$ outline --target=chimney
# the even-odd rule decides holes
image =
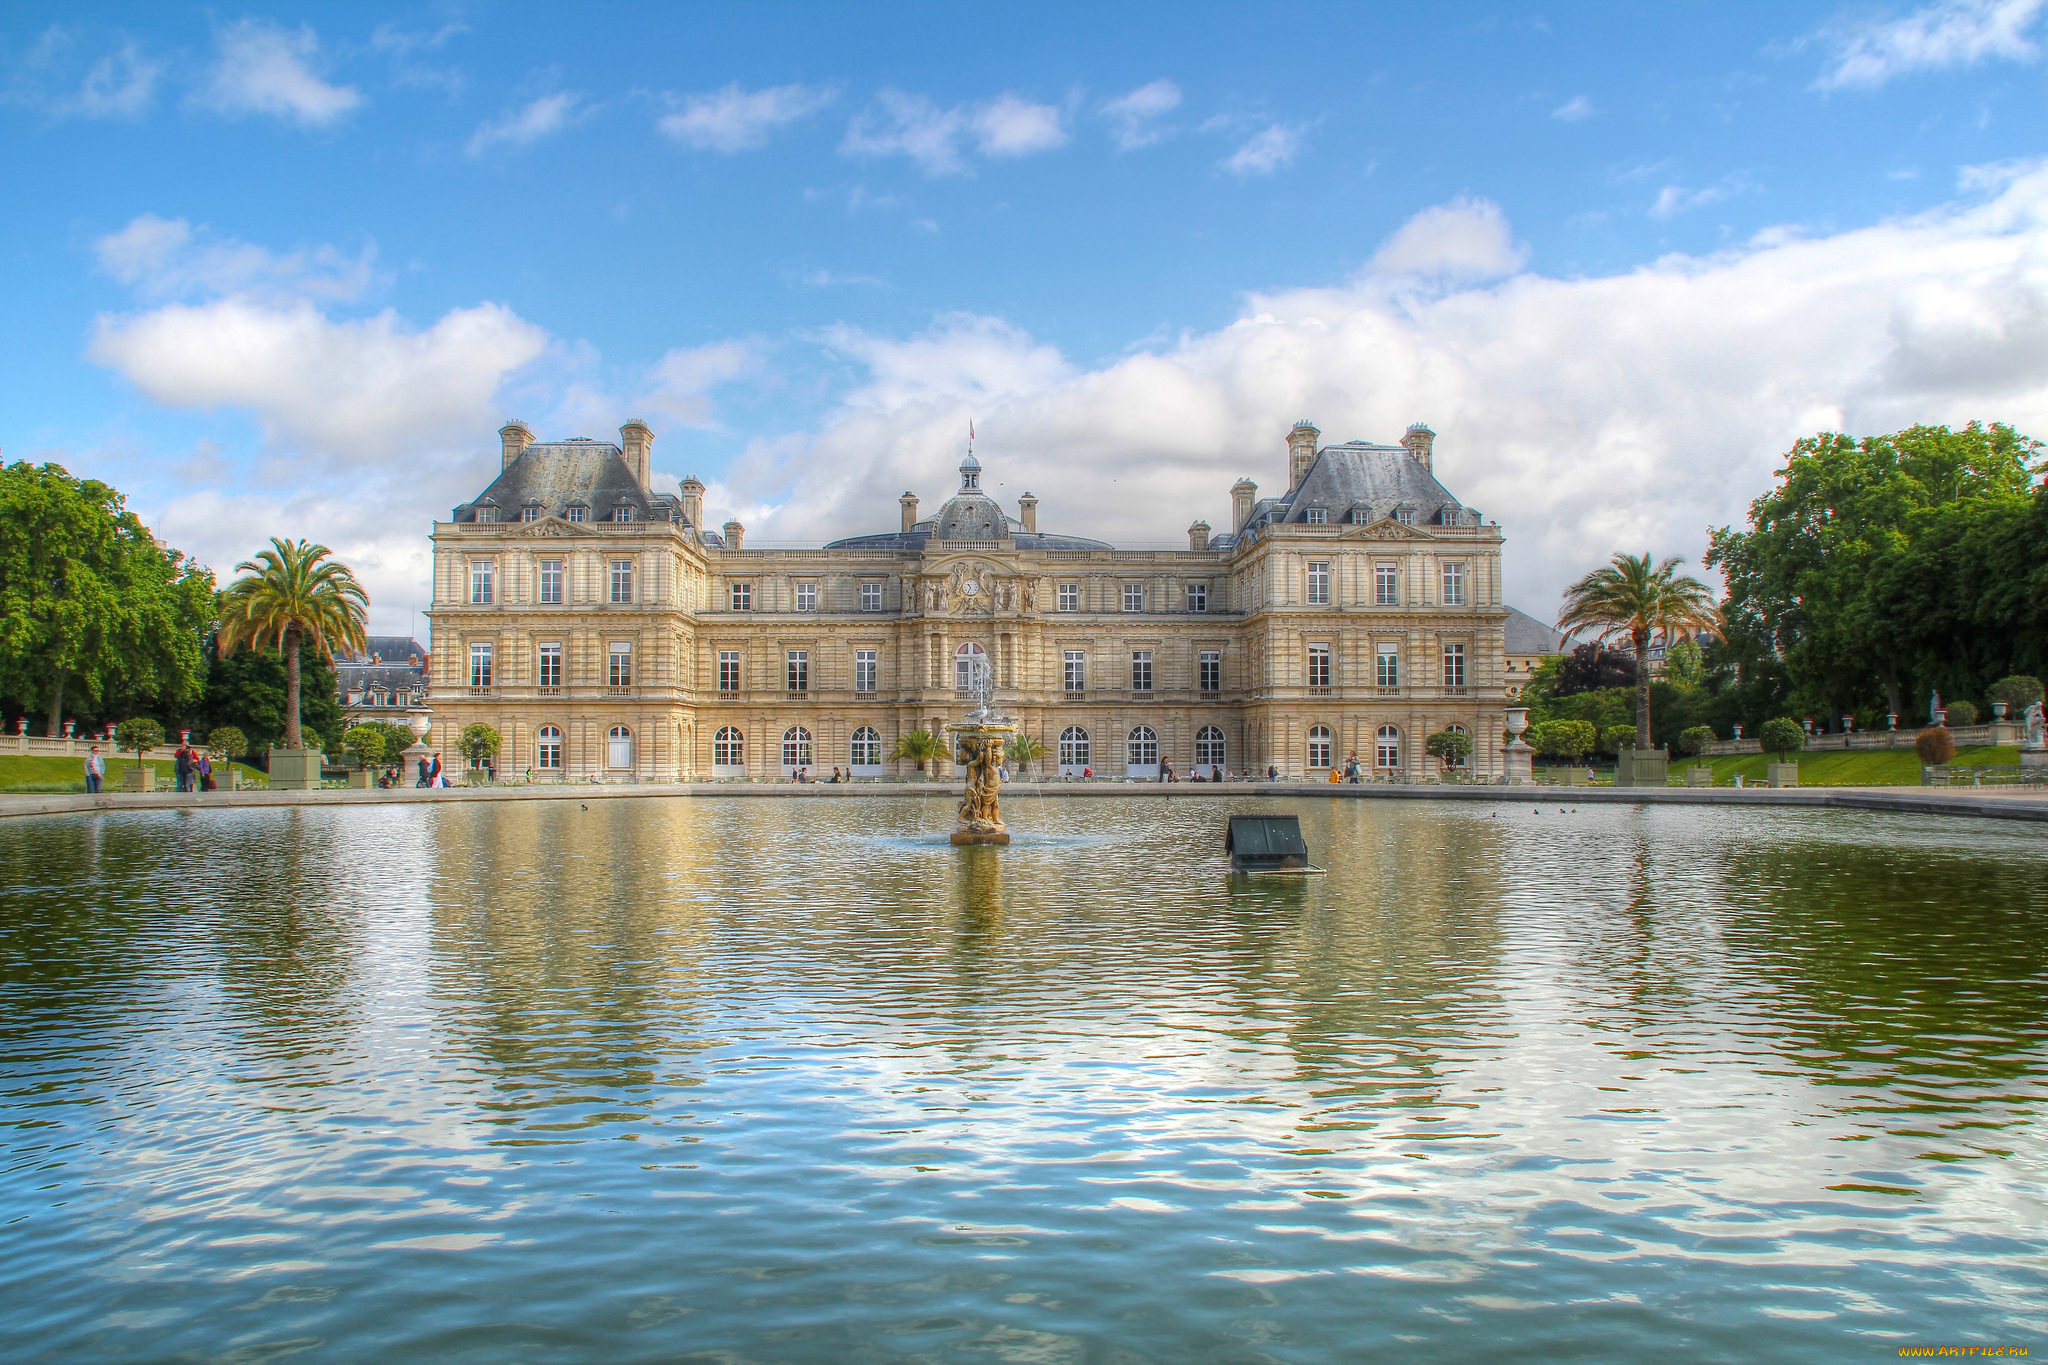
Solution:
[[[1024,530],[1028,532],[1037,532],[1036,516],[1038,501],[1032,493],[1027,491],[1019,497],[1020,521]]]
[[[683,520],[692,527],[701,530],[705,485],[693,475],[683,480],[680,486],[680,501]]]
[[[723,524],[725,548],[736,551],[742,549],[742,545],[745,527],[734,519]]]
[[[906,491],[899,499],[902,511],[901,530],[906,533],[911,531],[917,520],[918,506],[918,499],[914,493]]]
[[[1197,519],[1188,529],[1190,551],[1204,551],[1207,547],[1212,528],[1204,521]]]
[[[1290,432],[1287,441],[1290,452],[1290,491],[1299,487],[1311,468],[1315,458],[1320,432],[1310,421],[1304,419],[1297,422]]]
[[[1401,443],[1422,466],[1433,474],[1433,442],[1435,433],[1423,423],[1418,422],[1409,426]]]
[[[653,435],[649,427],[639,419],[631,419],[620,428],[621,444],[626,463],[643,489],[649,485],[651,474],[651,450]]]
[[[1241,532],[1252,513],[1257,497],[1257,484],[1249,479],[1240,479],[1231,490],[1233,505],[1233,532]]]
[[[502,461],[501,470],[510,466],[534,440],[533,432],[522,422],[512,419],[499,429],[502,445]]]

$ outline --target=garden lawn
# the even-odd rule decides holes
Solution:
[[[1893,750],[1817,751],[1794,755],[1799,765],[1800,786],[1917,786],[1921,780],[1921,765],[1916,751],[1910,745]],[[1759,755],[1723,755],[1706,760],[1713,769],[1715,785],[1731,785],[1736,774],[1742,776],[1746,785],[1765,782],[1767,757]],[[1958,748],[1952,763],[1955,767],[2015,765],[2020,761],[2017,747],[1986,747]],[[1684,769],[1695,765],[1697,760],[1673,758],[1670,769],[1673,784],[1684,784]]]
[[[31,792],[85,792],[81,756],[44,756],[0,755],[0,791]],[[109,756],[103,790],[116,791],[122,789],[126,771],[136,761],[131,757]],[[268,779],[260,770],[239,763],[232,765],[241,772],[244,785],[265,786]],[[145,765],[156,770],[157,779],[167,787],[172,780],[174,765],[171,761],[151,761]],[[216,764],[216,780],[224,790],[229,785],[225,769]]]

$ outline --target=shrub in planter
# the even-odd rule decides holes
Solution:
[[[2028,675],[2012,675],[1998,681],[1988,690],[1987,699],[1992,702],[2005,702],[2008,707],[2008,719],[2017,719],[2029,705],[2044,700],[2044,686],[2041,679]]]
[[[1966,726],[1975,725],[1979,719],[1979,712],[1975,704],[1963,699],[1958,699],[1946,704],[1947,716],[1947,724],[1951,726]]]
[[[1576,720],[1551,720],[1532,728],[1526,736],[1542,757],[1572,763],[1580,762],[1595,748],[1596,732],[1592,722]]]
[[[1680,733],[1677,739],[1677,748],[1681,754],[1689,757],[1701,755],[1707,746],[1716,740],[1715,731],[1709,726],[1701,725],[1687,728]]]
[[[1631,724],[1616,724],[1608,727],[1601,733],[1600,740],[1601,752],[1609,754],[1617,754],[1624,749],[1631,749],[1635,747],[1637,735],[1637,727]]]
[[[1766,754],[1773,755],[1781,762],[1803,749],[1805,734],[1799,723],[1788,717],[1778,717],[1764,722],[1758,733],[1760,747]]]
[[[1922,764],[1928,766],[1941,766],[1952,762],[1955,752],[1954,737],[1948,729],[1941,727],[1930,727],[1920,731],[1915,738],[1915,748]]]

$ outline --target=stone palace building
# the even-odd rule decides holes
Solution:
[[[541,443],[518,421],[502,427],[502,472],[435,528],[430,699],[437,744],[453,768],[460,729],[481,720],[503,735],[497,773],[579,781],[760,780],[847,767],[857,776],[910,775],[915,765],[890,757],[900,735],[957,721],[976,662],[991,668],[1000,707],[1048,751],[1038,771],[1153,778],[1162,767],[1321,778],[1353,754],[1367,771],[1416,779],[1440,768],[1423,750],[1429,734],[1456,727],[1473,738],[1472,777],[1500,774],[1505,651],[1500,529],[1451,495],[1433,474],[1433,433],[1418,423],[1394,446],[1358,441],[1326,446],[1305,421],[1286,436],[1286,491],[1264,499],[1249,478],[1232,487],[1227,529],[1194,523],[1184,549],[1127,548],[1039,529],[1037,499],[1027,492],[1010,512],[985,492],[973,454],[959,466],[959,487],[930,517],[904,492],[898,529],[803,549],[746,547],[742,525],[703,526],[704,484],[686,478],[678,496],[650,490],[651,430],[635,420],[613,444],[582,438]]]

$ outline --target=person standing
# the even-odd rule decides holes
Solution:
[[[431,788],[436,788],[444,785],[442,760],[440,753],[435,753],[432,757],[431,767],[429,768],[427,785]]]
[[[105,762],[97,744],[91,746],[90,750],[84,761],[84,776],[88,794],[98,794],[101,790],[103,780],[105,773]]]
[[[198,780],[196,789],[202,792],[210,792],[216,789],[209,755],[204,751],[196,751],[195,756],[196,775]]]
[[[174,755],[175,775],[175,790],[182,793],[191,790],[193,767],[193,757],[189,748],[181,744]]]
[[[418,773],[417,786],[423,788],[431,786],[431,777],[429,759],[424,755],[417,760]]]

